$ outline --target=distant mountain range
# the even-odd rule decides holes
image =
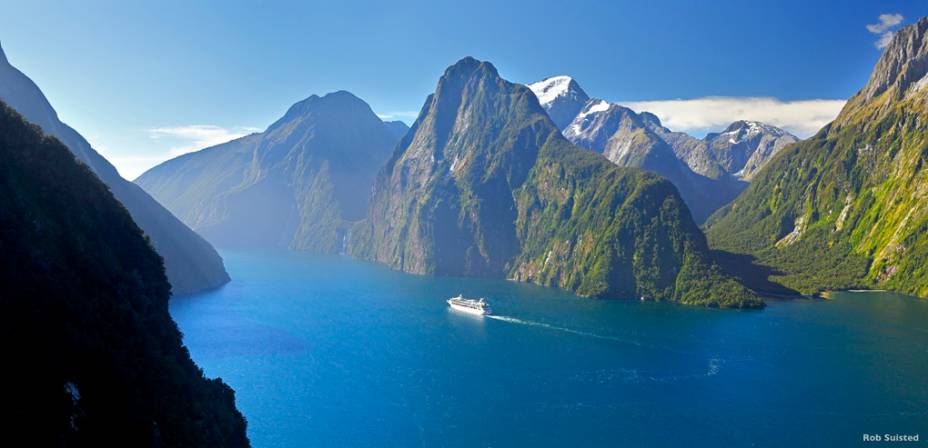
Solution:
[[[799,140],[784,130],[763,123],[738,121],[720,134],[710,134],[700,140],[681,132],[674,132],[664,127],[656,116],[647,112],[637,113],[628,108],[602,100],[588,97],[576,81],[567,76],[557,76],[529,85],[539,101],[568,140],[583,147],[602,153],[617,165],[642,168],[662,175],[677,186],[698,223],[702,222],[713,212],[735,198],[746,186],[746,181],[780,149]]]
[[[529,88],[502,80],[491,64],[467,58],[448,69],[409,132],[400,122],[383,123],[364,102],[345,91],[311,97],[294,105],[284,116],[265,131],[176,158],[146,172],[135,181],[189,225],[217,244],[285,247],[324,253],[344,252],[418,274],[502,277],[560,287],[594,297],[640,297],[714,306],[755,307],[763,303],[740,283],[722,273],[709,255],[705,239],[671,184],[637,169],[620,169],[600,156],[572,145],[564,138]],[[566,82],[572,93],[565,97],[563,118],[572,113],[569,106],[585,96],[575,83]],[[687,174],[689,168],[677,159],[670,146],[654,136],[667,158]]]
[[[811,138],[780,152],[756,173],[750,187],[735,201],[715,214],[708,222],[708,234],[713,246],[733,252],[750,254],[781,273],[776,279],[790,287],[809,293],[833,289],[877,287],[928,297],[928,148],[928,19],[923,19],[898,31],[876,65],[866,85],[848,101],[837,118]]]
[[[350,232],[349,253],[406,271],[421,274],[502,277],[564,288],[586,296],[623,298],[638,297],[712,306],[753,307],[763,305],[759,298],[719,270],[709,255],[705,239],[671,183],[639,169],[617,167],[603,157],[568,143],[529,88],[503,80],[490,63],[467,57],[447,69],[416,120],[374,182],[367,218]]]
[[[215,244],[227,246],[273,246],[327,253],[343,252],[347,224],[364,218],[374,176],[389,157],[393,147],[409,128],[400,121],[383,123],[365,102],[343,90],[320,97],[315,95],[293,105],[284,116],[263,131],[167,161],[146,172],[134,181],[189,225]]]
[[[565,130],[571,123],[591,100],[591,99],[575,80],[568,76],[555,76],[528,85],[559,130]]]
[[[126,208],[151,241],[157,251],[164,259],[168,277],[176,294],[185,294],[218,287],[229,281],[221,258],[209,243],[191,230],[137,186],[123,179],[112,165],[93,149],[87,141],[73,129],[59,120],[57,114],[38,87],[25,75],[10,64],[0,48],[0,98],[29,121],[38,126],[47,134],[57,138],[68,147],[77,159],[88,167],[108,186],[115,196]]]
[[[233,391],[219,379],[206,379],[181,343],[181,335],[168,312],[170,286],[161,261],[131,216],[89,166],[78,161],[59,139],[46,136],[0,100],[0,298],[4,309],[0,321],[2,331],[4,406],[11,411],[4,419],[6,438],[33,446],[248,446],[245,420],[235,407]],[[41,107],[30,112],[48,112],[51,108]],[[0,85],[10,88],[9,78],[4,78]]]

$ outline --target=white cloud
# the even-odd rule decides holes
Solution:
[[[880,34],[900,24],[904,18],[901,14],[895,13],[897,14],[882,14],[878,16],[878,23],[874,24],[868,24],[866,27],[868,31],[874,34]]]
[[[874,45],[879,49],[885,48],[891,41],[895,33],[894,28],[898,27],[905,18],[899,13],[887,14],[878,15],[878,22],[874,24],[870,24],[866,25],[866,28],[870,33],[880,35]]]
[[[675,131],[682,131],[696,134],[721,130],[733,122],[740,120],[760,121],[780,127],[802,138],[810,136],[835,118],[845,103],[845,100],[812,99],[808,100],[784,101],[770,97],[702,97],[704,98],[626,102],[618,102],[623,105],[639,112],[648,111],[659,117],[665,126]]]
[[[878,49],[882,49],[890,44],[895,34],[896,33],[891,31],[882,34],[879,38],[874,44]]]
[[[388,121],[399,120],[408,122],[413,121],[418,117],[420,111],[393,111],[395,112],[379,113],[377,115],[381,120]]]
[[[180,145],[171,147],[169,153],[174,157],[197,150],[213,146],[239,138],[259,130],[252,127],[245,127],[234,129],[229,129],[213,125],[189,125],[185,126],[152,128],[148,130],[151,139],[158,139],[169,138],[180,142]]]
[[[122,153],[108,150],[106,146],[99,143],[93,146],[113,164],[124,178],[132,180],[136,178],[147,170],[163,162],[184,154],[226,142],[260,130],[252,127],[241,127],[231,129],[213,125],[188,125],[184,126],[151,128],[146,130],[154,144],[142,151],[145,154],[138,154],[126,155]]]

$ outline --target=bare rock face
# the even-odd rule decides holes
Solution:
[[[866,85],[857,96],[859,101],[869,101],[888,90],[893,90],[892,96],[896,99],[901,99],[910,88],[922,88],[925,84],[925,76],[928,71],[928,39],[924,36],[928,30],[928,18],[922,18],[916,23],[898,31],[889,46],[885,48],[882,56],[875,67]]]
[[[779,128],[755,121],[739,121],[732,124],[721,133],[707,135],[705,140],[713,157],[725,171],[743,179],[751,179],[756,172],[780,150],[787,145],[798,142],[798,138]]]

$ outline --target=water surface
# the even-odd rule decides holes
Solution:
[[[238,407],[247,417],[249,437],[255,447],[346,446],[538,446],[853,446],[861,443],[862,433],[921,433],[922,444],[928,437],[928,302],[888,293],[838,293],[833,300],[773,302],[763,311],[726,311],[638,301],[592,301],[552,289],[503,281],[411,276],[343,257],[324,257],[291,252],[241,253],[222,252],[233,282],[218,291],[173,299],[171,309],[194,359],[210,377],[220,377],[235,389]],[[450,311],[443,300],[458,293],[489,298],[498,317],[490,319]]]

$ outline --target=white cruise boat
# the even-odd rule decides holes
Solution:
[[[483,298],[477,299],[467,299],[460,295],[459,296],[448,299],[447,302],[452,309],[472,314],[481,315],[487,315],[492,314],[492,310],[488,303]]]

